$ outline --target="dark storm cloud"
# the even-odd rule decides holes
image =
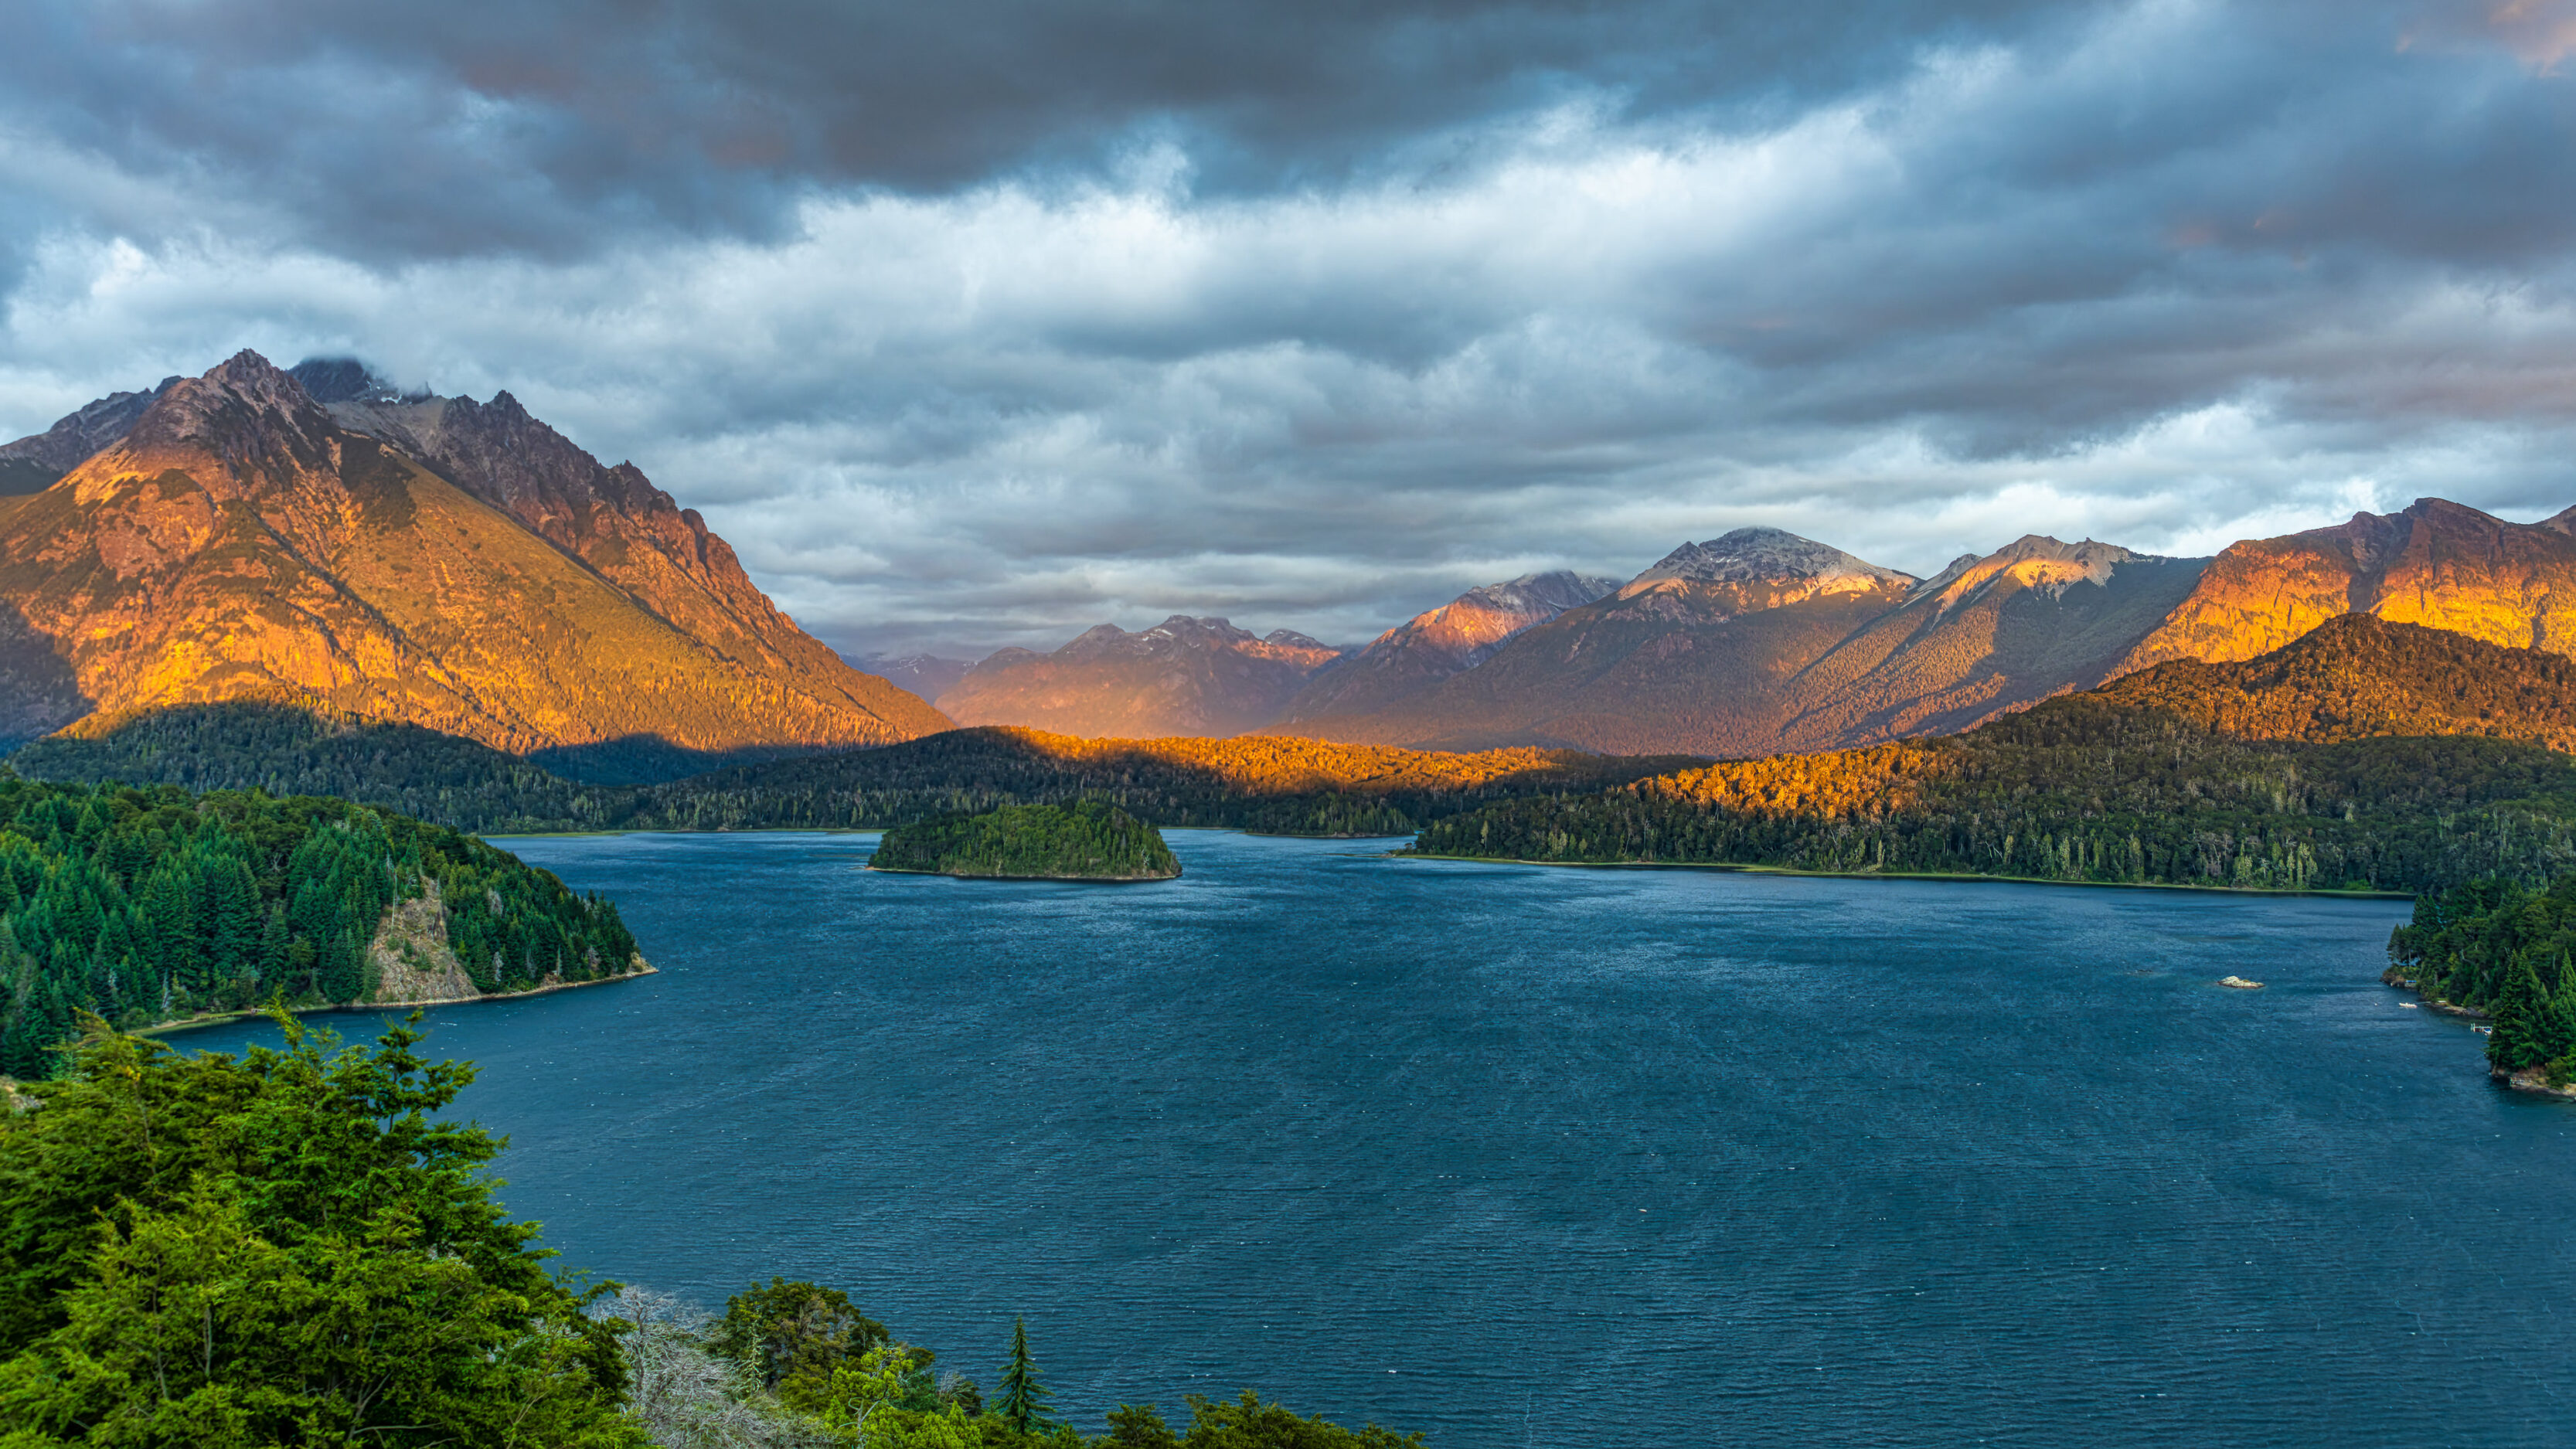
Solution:
[[[1609,95],[1639,118],[1717,106],[1788,105],[1805,89],[1854,86],[1903,66],[1922,43],[1970,41],[2020,25],[2040,0],[1818,0],[1798,5],[1715,5],[1693,0],[1438,0],[1408,5],[1331,0],[1063,0],[947,6],[895,0],[739,4],[722,0],[378,5],[332,0],[34,0],[0,58],[0,105],[16,124],[141,172],[254,188],[301,234],[376,260],[530,248],[555,256],[589,249],[638,225],[766,235],[809,188],[870,184],[937,193],[1012,172],[1101,165],[1138,142],[1173,137],[1191,148],[1204,189],[1249,190],[1333,182],[1415,147],[1414,164],[1472,161],[1478,122],[1580,93]]]
[[[2033,529],[2188,552],[2438,493],[2530,518],[2576,499],[2576,50],[2576,4],[2539,0],[2454,5],[2136,0],[2110,5],[813,7],[128,5],[39,10],[43,36],[0,60],[0,245],[14,247],[0,418],[33,429],[74,403],[254,346],[282,356],[352,351],[448,392],[509,389],[610,459],[629,455],[712,518],[791,611],[850,645],[1052,643],[1105,616],[1133,627],[1179,609],[1352,640],[1475,583],[1554,565],[1625,575],[1685,538],[1773,522],[1918,572]]]

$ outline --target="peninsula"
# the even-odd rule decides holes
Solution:
[[[1155,827],[1111,805],[1079,800],[1065,805],[1006,806],[983,814],[943,816],[889,829],[867,868],[872,870],[996,879],[1039,879],[1126,882],[1166,880],[1180,876],[1181,867]]]

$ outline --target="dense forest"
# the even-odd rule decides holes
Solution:
[[[574,894],[552,875],[457,831],[339,800],[230,791],[196,795],[170,785],[145,788],[45,784],[0,777],[0,1067],[11,1076],[42,1077],[82,1011],[128,1027],[280,999],[296,1005],[358,1001],[376,991],[378,968],[369,950],[390,907],[435,892],[450,949],[479,991],[521,990],[548,977],[585,980],[627,971],[637,948],[611,903]]]
[[[2576,864],[2576,761],[2541,747],[2480,737],[2358,739],[2326,744],[2241,739],[2097,694],[2064,697],[1957,737],[1817,755],[1717,764],[1599,793],[1508,802],[1431,823],[1411,849],[1421,854],[1569,862],[1721,863],[1833,872],[1970,874],[2071,882],[2152,883],[2283,889],[2427,890],[2490,876],[2536,883]]]
[[[7,1449],[260,1449],[285,1444],[381,1449],[520,1445],[572,1449],[1420,1449],[1419,1436],[1343,1428],[1258,1399],[1188,1400],[1189,1424],[1176,1430],[1152,1404],[1118,1406],[1100,1436],[1086,1436],[1055,1410],[1024,1326],[1015,1326],[989,1395],[825,1286],[773,1278],[734,1296],[720,1317],[692,1312],[660,1294],[549,1273],[536,1224],[510,1221],[492,1195],[498,1138],[444,1116],[476,1069],[423,1057],[413,1027],[394,1027],[369,1051],[284,1019],[285,1048],[187,1055],[90,1021],[60,1074],[0,1106],[0,1429]]]
[[[870,869],[1012,879],[1152,880],[1178,877],[1182,869],[1157,830],[1115,807],[1088,800],[1065,805],[1006,806],[983,814],[938,817],[888,829],[871,859]]]
[[[880,828],[939,815],[979,813],[1007,805],[1099,801],[1161,826],[1230,826],[1284,835],[1407,835],[1427,820],[1490,801],[1563,790],[1593,790],[1700,762],[1676,757],[1615,758],[1526,748],[1455,754],[1279,738],[1091,740],[997,727],[950,731],[893,746],[831,753],[726,769],[674,782],[637,787],[576,784],[481,744],[410,727],[327,720],[302,710],[267,704],[180,707],[140,717],[96,738],[57,736],[23,746],[7,763],[30,778],[340,795],[460,829],[490,834],[610,829]]]
[[[2512,881],[2483,880],[2418,897],[2411,923],[2396,929],[2390,942],[2391,978],[2415,986],[2426,998],[2484,1012],[2495,1018],[2487,1049],[2491,1067],[2505,1075],[2536,1070],[2548,1085],[2564,1087],[2576,1078],[2576,874],[2569,874],[2540,891]]]

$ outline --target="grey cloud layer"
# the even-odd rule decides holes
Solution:
[[[1814,6],[1790,24],[1699,20],[1715,6],[1118,9],[1106,24],[1039,7],[967,24],[896,10],[524,7],[476,25],[316,5],[109,7],[50,32],[58,46],[123,31],[134,67],[204,72],[147,103],[109,97],[117,51],[0,109],[0,189],[17,207],[0,419],[27,431],[78,401],[255,346],[282,356],[350,349],[448,391],[509,388],[598,452],[634,458],[716,522],[791,612],[854,647],[1057,642],[1088,623],[1190,610],[1352,640],[1472,584],[1543,566],[1630,573],[1684,538],[1775,522],[1916,572],[2035,528],[2183,552],[2436,492],[2525,517],[2570,503],[2576,95],[2556,71],[2576,39],[2571,7],[2147,3],[2098,7]]]

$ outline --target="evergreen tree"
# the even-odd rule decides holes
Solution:
[[[1003,1418],[1019,1433],[1028,1434],[1045,1419],[1044,1403],[1052,1393],[1039,1382],[1029,1351],[1024,1318],[1015,1318],[1014,1334],[1009,1358],[1001,1379],[1001,1394],[997,1407]]]
[[[0,1179],[12,1184],[0,1220],[0,1440],[17,1449],[74,1445],[262,1449],[284,1443],[418,1449],[467,1444],[643,1449],[644,1435],[619,1411],[626,1380],[612,1332],[546,1271],[535,1225],[508,1221],[481,1170],[500,1145],[480,1129],[436,1121],[473,1069],[418,1056],[418,1033],[397,1026],[374,1051],[335,1051],[336,1039],[286,1022],[288,1049],[196,1057],[104,1031],[94,1019],[63,1080],[40,1087],[41,1109],[0,1117]]]

